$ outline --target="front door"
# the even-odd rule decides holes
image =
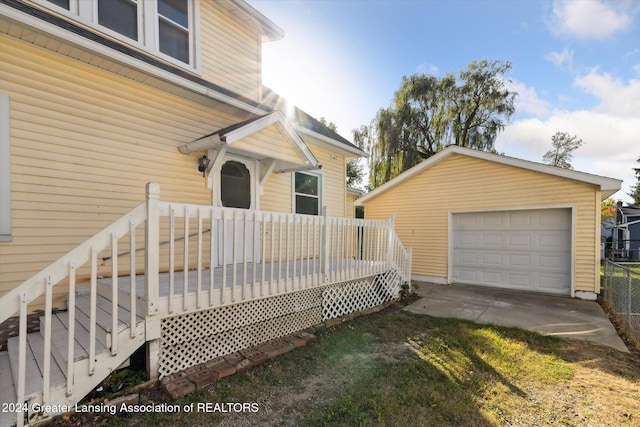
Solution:
[[[219,186],[218,201],[219,206],[238,209],[255,209],[256,204],[255,179],[256,161],[234,156],[228,156],[217,173]],[[234,220],[230,214],[224,222],[224,240],[222,233],[222,223],[218,227],[219,265],[233,263],[234,255],[237,263],[253,261],[254,241],[254,222],[249,218],[243,218],[243,212],[233,212]]]

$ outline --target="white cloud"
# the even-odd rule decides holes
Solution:
[[[599,112],[582,110],[580,111],[554,111],[551,116],[543,120],[537,118],[518,120],[506,128],[496,142],[496,149],[507,155],[540,162],[544,153],[551,148],[551,136],[558,131],[568,132],[582,139],[586,143],[574,152],[573,166],[577,170],[624,180],[622,191],[615,195],[616,199],[630,200],[627,194],[635,183],[635,177],[632,168],[637,167],[635,160],[640,156],[640,146],[638,140],[640,133],[640,117],[625,118]]]
[[[553,10],[550,24],[551,30],[556,33],[571,35],[583,39],[599,39],[606,38],[620,31],[623,31],[629,28],[632,20],[628,13],[614,9],[613,4],[598,0],[589,1],[585,0],[556,0],[553,5]],[[623,6],[626,4],[621,2],[614,4],[617,6]]]
[[[564,48],[562,52],[551,52],[544,56],[544,59],[559,67],[563,67],[572,68],[573,64],[573,58],[574,54],[573,50],[569,50],[568,48]]]
[[[505,81],[505,84],[510,91],[514,91],[518,93],[516,100],[516,111],[527,113],[537,116],[544,116],[548,114],[550,110],[550,104],[547,102],[539,98],[535,88],[527,87],[524,83],[513,80],[509,81]]]
[[[416,73],[421,74],[426,74],[436,76],[438,75],[439,71],[438,67],[432,64],[426,62],[422,62],[416,69]]]
[[[621,79],[617,79],[606,73],[599,74],[595,71],[591,71],[590,73],[584,76],[576,78],[574,84],[586,92],[600,99],[600,104],[596,107],[596,111],[604,113],[626,117],[640,117],[640,80],[632,79],[626,85]]]
[[[496,149],[507,155],[540,162],[544,153],[551,148],[551,136],[558,131],[567,132],[583,140],[585,144],[574,152],[573,166],[578,170],[599,175],[607,176],[623,180],[622,190],[614,196],[618,199],[630,201],[628,194],[636,181],[632,168],[637,167],[636,159],[640,157],[640,80],[630,80],[626,83],[606,73],[599,73],[595,70],[574,80],[574,85],[599,99],[599,104],[592,111],[580,110],[574,111],[554,110],[545,118],[531,118],[517,120],[506,128],[496,142]]]

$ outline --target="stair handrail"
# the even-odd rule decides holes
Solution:
[[[121,217],[61,257],[48,266],[19,285],[0,298],[0,324],[20,311],[21,295],[26,295],[26,305],[46,293],[47,283],[55,284],[69,275],[69,264],[80,266],[89,261],[93,250],[97,253],[111,246],[113,233],[121,235],[129,232],[131,222],[139,224],[146,220],[146,202],[143,202]]]

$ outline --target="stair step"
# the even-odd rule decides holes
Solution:
[[[5,403],[17,403],[16,389],[12,375],[11,364],[8,352],[6,351],[0,353],[0,404]],[[17,415],[12,413],[0,412],[0,427],[8,427],[14,424],[16,421]]]
[[[96,337],[101,344],[106,348],[110,348],[111,344],[111,339],[112,317],[111,313],[112,307],[111,301],[101,295],[97,295],[96,300]],[[76,295],[76,317],[77,321],[83,324],[89,331],[90,317],[90,295]],[[118,306],[118,316],[117,333],[121,332],[129,327],[130,319],[130,311],[123,307]],[[142,322],[142,317],[136,316],[137,323]]]
[[[68,350],[68,312],[52,313],[51,320],[51,338],[52,342],[51,349],[54,356],[60,366],[66,366]],[[74,352],[74,362],[82,359],[88,357],[88,339],[86,342],[86,347],[81,344],[77,339],[78,330],[83,328],[81,323],[77,321],[75,323]],[[45,318],[43,315],[40,319],[40,333],[44,336],[44,322]],[[61,317],[67,317],[67,322],[62,322]]]
[[[25,398],[29,399],[41,393],[43,385],[44,351],[44,340],[42,336],[38,331],[27,335],[26,360]],[[19,337],[13,337],[9,339],[7,344],[14,384],[18,384]],[[64,387],[66,383],[66,379],[64,373],[60,368],[52,354],[50,357],[50,388]]]
[[[75,339],[77,344],[81,346],[85,355],[88,355],[89,343],[89,332],[84,324],[83,324],[76,319],[75,326]],[[67,312],[56,313],[58,319],[67,331],[69,324],[69,316]],[[99,354],[108,350],[98,341],[96,341],[96,354]],[[79,353],[76,346],[74,359],[77,361],[87,356],[78,358]],[[66,362],[66,355],[67,351],[65,345],[64,354],[64,359]]]
[[[130,286],[129,282],[130,278],[128,277],[121,277],[118,292],[118,301],[121,306],[130,311],[131,301]],[[98,295],[101,295],[110,301],[112,297],[112,286],[111,279],[99,279],[97,286],[97,291]],[[137,295],[136,300],[136,313],[144,313],[146,309],[146,303],[143,297]],[[81,293],[84,293],[88,294],[88,290],[82,289]],[[144,277],[138,277],[137,280],[140,281],[144,279]]]

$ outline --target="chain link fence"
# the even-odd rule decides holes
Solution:
[[[605,259],[604,274],[603,297],[606,302],[616,313],[626,334],[635,341],[636,344],[640,345],[640,263],[615,263]]]

